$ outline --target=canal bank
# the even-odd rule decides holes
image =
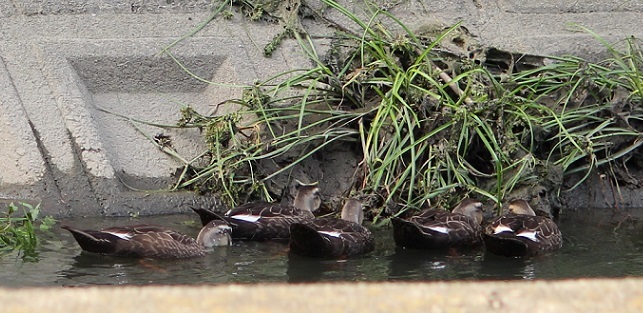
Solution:
[[[220,102],[240,95],[240,89],[196,82],[167,58],[156,59],[160,50],[198,25],[211,15],[212,1],[0,1],[0,104],[0,130],[3,134],[0,155],[0,199],[41,203],[46,216],[130,216],[188,212],[191,205],[216,206],[213,200],[188,193],[157,192],[171,185],[181,164],[159,150],[141,131],[161,139],[170,136],[173,147],[183,155],[194,156],[204,148],[198,131],[162,130],[144,125],[138,129],[114,113],[147,121],[174,125],[181,105],[189,104],[201,112],[210,112]],[[1,288],[2,312],[205,311],[260,312],[264,311],[465,312],[531,311],[537,312],[643,312],[643,281],[639,278],[589,280],[493,282],[267,284],[199,286]],[[593,1],[587,4],[576,1],[548,1],[511,3],[507,1],[483,0],[479,1],[407,1],[387,9],[406,22],[451,25],[460,21],[487,46],[530,54],[568,54],[590,57],[604,54],[604,49],[591,35],[568,28],[571,23],[581,24],[613,42],[630,36],[643,37],[642,4],[637,1]],[[220,19],[175,47],[174,54],[196,74],[223,83],[249,83],[308,63],[291,40],[284,43],[271,59],[263,58],[262,47],[283,29],[281,25],[267,23],[249,24],[241,13],[228,20]],[[640,189],[621,188],[618,194],[599,172],[577,206],[589,203],[606,207],[641,206]]]

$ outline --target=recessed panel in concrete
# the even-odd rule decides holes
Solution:
[[[68,61],[91,96],[86,104],[94,120],[111,165],[121,178],[138,177],[138,180],[129,179],[127,184],[132,184],[137,188],[166,188],[176,170],[186,164],[159,149],[158,143],[153,141],[155,137],[163,137],[163,143],[166,147],[175,151],[186,160],[191,160],[205,151],[203,138],[197,129],[179,129],[175,127],[182,107],[189,106],[204,114],[212,111],[216,104],[234,95],[224,88],[210,84],[196,78],[211,81],[218,77],[231,75],[232,71],[226,57],[213,55],[198,55],[186,57],[180,57],[181,67],[171,58],[158,58],[154,56],[106,57],[97,56],[72,58]]]
[[[212,81],[214,75],[227,57],[223,56],[204,55],[179,58],[180,65],[175,61],[168,57],[144,56],[100,56],[72,57],[67,59],[90,92],[95,94],[99,93],[122,92],[133,93],[152,92],[163,93],[167,92],[188,93],[199,93],[204,91],[209,84],[199,80],[193,76]]]
[[[549,1],[526,1],[503,0],[498,1],[500,9],[510,13],[533,14],[553,13],[562,14],[608,12],[638,12],[643,11],[643,1],[601,1],[597,0],[589,1],[567,0]]]

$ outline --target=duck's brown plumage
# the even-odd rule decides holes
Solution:
[[[202,256],[206,253],[207,249],[215,245],[229,245],[230,227],[221,221],[214,221],[204,226],[196,240],[191,237],[161,226],[149,225],[143,225],[112,227],[99,230],[82,230],[73,228],[69,226],[62,226],[62,228],[68,230],[83,250],[90,252],[118,256],[160,258],[186,258]]]
[[[526,201],[521,199],[510,201],[508,208],[509,212],[492,220],[485,228],[483,237],[486,249],[490,252],[496,254],[515,257],[540,255],[552,251],[559,249],[562,245],[562,234],[554,221],[547,217],[541,216],[536,216],[534,212]]]
[[[371,232],[366,228],[360,224],[363,219],[363,215],[361,203],[354,199],[349,199],[344,206],[342,212],[342,216],[348,219],[328,218],[319,218],[299,223],[295,223],[290,226],[291,237],[290,240],[290,251],[300,255],[315,257],[343,258],[368,253],[374,250],[374,238]]]
[[[221,215],[219,215],[209,210],[200,208],[194,210],[200,217],[203,224],[216,219],[222,219],[229,223],[233,228],[232,235],[233,239],[252,240],[281,239],[290,239],[290,233],[289,228],[291,224],[313,219],[314,216],[312,212],[318,209],[321,203],[320,192],[317,184],[305,185],[298,183],[297,188],[297,192],[293,205],[282,204],[263,202],[254,202],[241,205],[236,207]]]
[[[392,222],[394,231],[394,238],[396,245],[404,247],[420,249],[443,249],[463,247],[471,247],[481,244],[482,240],[481,236],[482,232],[480,224],[482,217],[482,203],[476,200],[469,198],[465,198],[450,212],[445,210],[435,209],[427,209],[422,211],[418,214],[407,219],[397,218],[392,218]]]

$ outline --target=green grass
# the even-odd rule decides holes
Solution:
[[[359,148],[362,159],[357,167],[352,193],[378,194],[393,211],[375,210],[375,221],[422,206],[427,200],[436,205],[450,206],[466,195],[488,200],[497,204],[512,196],[538,196],[544,193],[560,193],[579,186],[594,170],[624,166],[643,143],[642,75],[643,55],[638,38],[628,38],[619,49],[596,36],[611,54],[610,58],[596,63],[576,57],[550,57],[547,64],[520,71],[515,70],[513,61],[502,71],[485,62],[483,47],[477,54],[446,50],[468,35],[460,23],[431,34],[415,33],[388,12],[373,8],[372,16],[365,22],[334,1],[324,0],[329,9],[336,10],[355,23],[352,31],[339,27],[332,40],[333,46],[323,55],[318,55],[312,38],[301,28],[291,33],[313,66],[279,74],[246,87],[242,98],[227,101],[243,108],[237,112],[222,116],[204,116],[187,107],[182,110],[181,127],[197,127],[202,130],[209,150],[203,153],[210,161],[206,166],[196,166],[189,159],[175,188],[215,191],[232,206],[252,196],[271,198],[264,184],[279,175],[286,175],[310,156],[339,141]],[[289,161],[267,170],[265,164],[281,157]],[[576,180],[565,189],[562,181]]]
[[[3,254],[17,250],[21,251],[24,258],[28,259],[37,257],[36,249],[39,243],[38,237],[36,231],[46,231],[55,223],[54,219],[50,217],[40,218],[40,205],[33,206],[27,203],[22,203],[18,204],[10,203],[7,207],[7,212],[0,217],[0,253]],[[14,217],[17,213],[20,217]]]

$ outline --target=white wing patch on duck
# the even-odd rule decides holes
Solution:
[[[130,233],[114,232],[108,231],[104,231],[104,232],[118,237],[124,240],[129,240],[133,237],[132,236]]]
[[[449,229],[448,227],[440,226],[436,226],[432,227],[428,227],[428,229],[432,230],[439,233],[447,234],[449,233]]]
[[[262,216],[254,215],[241,214],[237,215],[230,216],[230,218],[231,218],[248,222],[257,222],[261,217]]]
[[[511,228],[504,225],[498,225],[494,230],[494,235],[497,234],[504,232],[513,232],[513,230]]]
[[[518,236],[526,238],[535,242],[539,242],[539,241],[536,236],[537,236],[537,232],[530,231],[527,231],[519,233],[515,236]]]
[[[319,233],[328,235],[330,236],[339,238],[341,236],[341,232],[333,231],[319,231]]]

